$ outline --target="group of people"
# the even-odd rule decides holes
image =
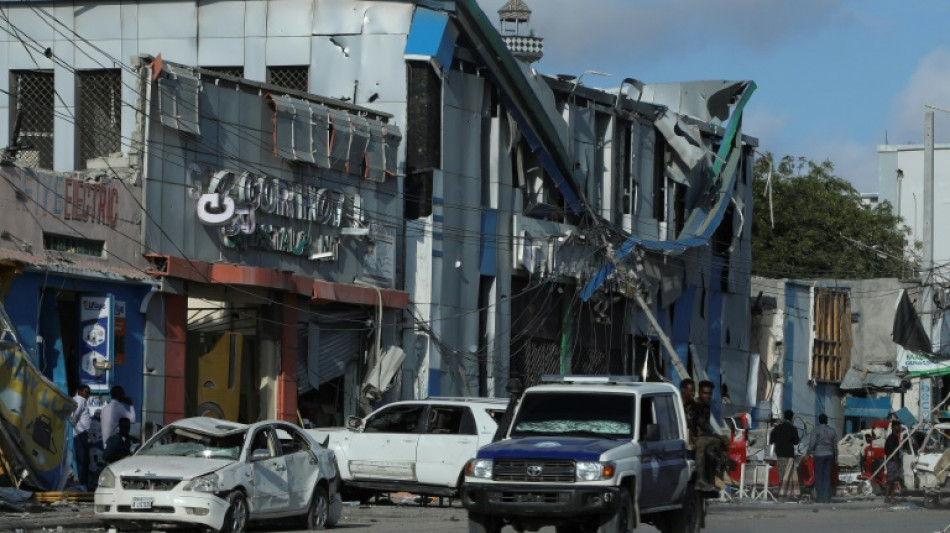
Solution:
[[[828,423],[828,417],[823,413],[818,416],[818,426],[811,432],[805,454],[812,457],[814,473],[814,500],[818,503],[831,503],[834,468],[838,452],[838,439],[836,431]],[[783,420],[771,432],[769,441],[773,444],[778,465],[779,485],[777,498],[783,501],[794,501],[800,497],[800,483],[796,461],[796,448],[800,442],[799,430],[793,425],[794,411],[786,410],[783,414]]]
[[[696,487],[699,491],[717,491],[713,480],[720,475],[728,460],[728,451],[729,441],[728,437],[716,433],[711,423],[711,400],[715,384],[707,380],[700,381],[697,394],[697,387],[694,380],[688,378],[681,381],[680,390],[687,422],[688,436],[688,441],[695,451],[696,468],[698,473]],[[714,464],[707,463],[710,457],[714,458]]]
[[[138,442],[131,434],[131,424],[136,422],[136,412],[131,400],[121,386],[113,386],[110,391],[111,400],[100,411],[101,440],[104,448],[103,459],[109,463],[114,462],[131,454],[132,446]],[[79,484],[92,488],[94,480],[90,479],[90,450],[95,444],[91,437],[93,413],[90,403],[91,388],[84,384],[79,386],[73,399],[77,406],[69,417],[73,428],[73,439],[77,470],[76,474]]]

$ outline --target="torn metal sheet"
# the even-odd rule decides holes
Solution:
[[[168,75],[158,78],[160,115],[162,124],[168,127],[196,135],[200,134],[199,121],[199,102],[200,80],[190,72],[180,69],[166,68]]]
[[[374,181],[384,181],[386,176],[385,171],[385,150],[384,127],[380,122],[372,121],[369,125],[369,140],[366,151],[366,171],[364,177]]]
[[[594,168],[597,154],[596,146],[598,141],[595,129],[595,122],[596,112],[592,108],[568,104],[565,111],[569,125],[571,156],[574,162],[574,167],[577,171],[575,174],[578,185],[582,190],[586,189],[588,180]]]
[[[406,35],[331,35],[315,37],[311,40],[312,62],[319,67],[311,69],[309,86],[313,93],[355,104],[365,106],[385,102],[401,102],[405,106],[406,96],[406,70],[403,54],[406,42]]]
[[[893,389],[901,389],[903,379],[895,372],[896,368],[888,372],[872,372],[852,367],[848,369],[841,381],[840,386],[841,390]]]
[[[645,84],[641,94],[635,85],[625,86],[624,91],[629,98],[667,107],[672,113],[693,117],[703,122],[715,125],[722,125],[730,118],[731,108],[746,90],[750,82],[744,81],[714,80],[702,80],[702,81],[662,84]]]
[[[351,0],[316,0],[312,29],[312,35],[366,34],[370,35],[393,34],[406,34],[411,22],[416,7],[414,2],[370,1],[355,2]]]
[[[432,61],[434,67],[438,70],[443,69],[447,70],[451,67],[458,31],[450,20],[448,14],[419,7],[414,14],[405,49],[405,59],[410,60],[421,60]]]
[[[661,132],[670,147],[678,156],[685,166],[685,170],[676,165],[667,167],[667,175],[676,182],[682,185],[690,185],[686,171],[694,169],[710,151],[700,143],[700,134],[697,128],[684,122],[682,118],[668,111],[663,111],[655,122],[657,130]]]
[[[330,143],[330,167],[341,172],[346,172],[346,168],[349,161],[349,153],[352,134],[352,126],[350,120],[350,115],[342,111],[330,109],[329,113],[331,126]]]
[[[352,131],[346,166],[347,172],[352,175],[362,177],[364,163],[370,138],[370,131],[369,124],[365,118],[357,115],[350,115],[350,121]]]

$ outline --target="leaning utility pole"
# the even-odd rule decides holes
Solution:
[[[926,110],[925,115],[924,164],[922,239],[923,237],[922,280],[923,286],[921,308],[921,312],[928,337],[932,345],[934,316],[933,263],[934,182],[934,110]],[[931,413],[935,390],[936,380],[928,377],[921,377],[919,382],[920,406],[921,418],[926,413]]]

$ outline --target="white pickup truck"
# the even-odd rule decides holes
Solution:
[[[491,442],[507,406],[506,400],[481,398],[430,398],[423,400],[395,402],[378,409],[363,419],[351,416],[345,428],[321,428],[308,430],[316,439],[335,452],[341,478],[347,493],[351,495],[375,492],[402,491],[428,495],[451,496],[456,494],[461,481],[463,468],[467,460],[474,456],[478,448]]]

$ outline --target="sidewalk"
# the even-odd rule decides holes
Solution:
[[[41,504],[26,502],[18,505],[26,509],[26,513],[0,513],[0,532],[14,532],[36,530],[67,531],[78,528],[92,528],[101,527],[101,522],[94,517],[93,503],[60,502]]]

